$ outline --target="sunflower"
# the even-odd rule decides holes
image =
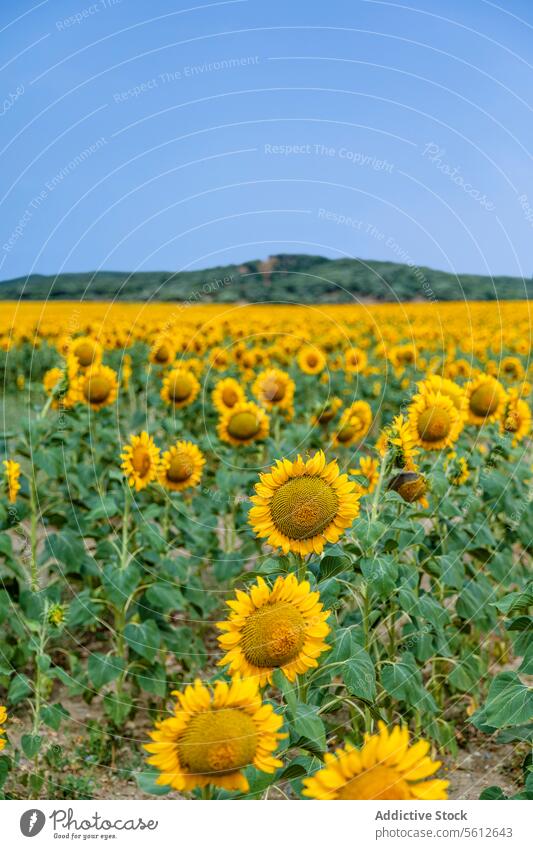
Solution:
[[[205,459],[202,453],[196,445],[189,441],[177,441],[171,448],[162,454],[158,474],[159,481],[165,489],[179,491],[197,486],[201,479]]]
[[[501,374],[510,381],[517,381],[522,380],[525,374],[524,368],[521,362],[517,357],[507,356],[502,359],[500,366]]]
[[[211,367],[218,371],[225,371],[229,367],[231,360],[230,352],[227,349],[217,346],[211,349],[209,353],[209,363]]]
[[[334,418],[338,411],[342,406],[342,401],[338,396],[334,396],[327,400],[324,404],[320,405],[312,417],[310,422],[313,424],[327,425]]]
[[[139,435],[130,435],[130,443],[126,445],[123,452],[120,456],[123,461],[121,467],[130,485],[135,487],[136,492],[142,490],[157,477],[159,471],[160,455],[160,450],[155,444],[152,437],[144,431]]]
[[[6,742],[4,735],[5,733],[3,726],[7,720],[8,717],[6,707],[1,705],[0,706],[0,752],[5,748]]]
[[[266,539],[271,546],[281,548],[286,555],[290,551],[303,555],[314,552],[320,555],[326,542],[335,543],[359,513],[359,495],[355,491],[355,483],[351,482],[346,474],[340,475],[336,460],[327,464],[324,453],[319,451],[305,462],[300,456],[293,462],[287,459],[279,460],[271,468],[269,473],[260,475],[260,481],[255,488],[257,494],[251,498],[254,505],[249,514],[249,521],[257,536]]]
[[[351,347],[346,350],[344,355],[345,371],[348,373],[360,373],[366,368],[368,360],[366,352],[357,347]]]
[[[95,410],[99,410],[113,403],[116,399],[118,391],[118,381],[116,372],[108,366],[100,365],[95,365],[80,376],[77,387],[80,400],[85,402]]]
[[[69,346],[68,351],[76,360],[80,369],[85,370],[97,365],[102,362],[103,350],[102,345],[96,340],[89,336],[75,338]]]
[[[460,486],[468,480],[470,473],[466,459],[463,457],[458,457],[455,451],[449,453],[446,459],[445,466],[448,478],[451,484],[455,486]]]
[[[232,611],[228,620],[217,623],[217,627],[224,632],[218,638],[219,644],[227,653],[218,663],[219,667],[229,665],[230,674],[238,673],[247,678],[251,676],[256,678],[260,686],[270,683],[275,669],[280,668],[290,682],[294,681],[296,675],[318,666],[318,656],[330,648],[324,641],[331,629],[326,622],[330,612],[324,611],[318,592],[311,592],[308,581],[298,582],[294,574],[289,574],[286,578],[279,576],[271,590],[260,576],[247,594],[237,590],[236,599],[226,602]]]
[[[405,469],[415,469],[414,458],[418,452],[409,423],[402,414],[398,414],[393,420],[392,424],[385,428],[378,440],[376,446],[382,456],[388,451],[391,453],[392,465],[398,468]]]
[[[304,779],[304,795],[318,800],[447,800],[448,781],[440,779],[426,780],[440,768],[442,762],[430,760],[430,744],[423,739],[410,746],[408,727],[394,726],[390,732],[381,720],[378,734],[365,734],[363,747],[359,750],[347,743],[343,749],[337,749],[334,754],[325,754],[325,766],[311,777]]]
[[[318,348],[313,345],[309,345],[303,347],[300,351],[297,358],[298,365],[303,374],[312,375],[320,374],[324,369],[326,365],[326,358],[323,352]]]
[[[247,445],[265,439],[269,432],[269,420],[264,410],[253,402],[241,402],[225,412],[221,417],[217,429],[218,435],[221,440],[232,445]]]
[[[168,405],[172,405],[176,408],[182,408],[192,403],[197,396],[200,390],[200,383],[192,372],[183,368],[173,368],[163,380],[163,385],[160,394],[163,401]]]
[[[286,411],[291,410],[293,401],[295,384],[286,372],[278,369],[267,369],[259,374],[252,387],[252,391],[260,404],[268,410],[278,409]]]
[[[245,401],[245,393],[238,381],[233,378],[226,378],[218,381],[212,393],[212,400],[216,409],[222,414],[231,409],[236,405]]]
[[[7,487],[8,499],[11,504],[16,502],[17,495],[20,489],[20,478],[21,470],[20,465],[18,462],[11,460],[4,460],[3,463],[5,470],[5,483]]]
[[[178,791],[188,791],[211,784],[224,789],[245,792],[250,788],[242,770],[251,764],[264,773],[273,773],[283,763],[272,755],[279,743],[286,735],[279,732],[283,721],[270,704],[262,702],[257,683],[252,679],[242,681],[237,675],[230,684],[218,680],[211,691],[198,679],[182,692],[172,691],[178,699],[173,716],[156,724],[156,728],[150,735],[153,742],[143,747],[151,754],[147,761],[161,772],[156,784],[169,786]]]
[[[462,420],[461,429],[467,416],[467,401],[464,389],[449,379],[435,374],[431,374],[426,377],[426,379],[418,384],[419,393],[436,394],[441,394],[449,397],[458,411]]]
[[[502,419],[500,423],[500,429],[501,433],[509,433],[513,438],[512,444],[515,446],[527,436],[531,430],[532,414],[528,403],[522,399],[516,390],[510,390]]]
[[[371,456],[361,457],[358,467],[350,470],[350,474],[365,478],[366,484],[357,484],[357,491],[362,495],[366,495],[372,493],[377,485],[379,478],[379,461]]]
[[[43,388],[49,396],[54,390],[58,389],[59,385],[63,379],[64,375],[64,370],[58,367],[53,367],[45,372],[43,379]]]
[[[402,472],[395,476],[388,484],[388,489],[397,492],[405,502],[410,503],[420,502],[421,506],[426,509],[429,505],[426,495],[428,490],[428,486],[426,478],[415,469],[414,465],[411,470]]]
[[[471,424],[480,425],[501,419],[505,409],[506,399],[506,393],[501,383],[492,376],[481,374],[466,384],[465,389],[468,407],[468,419]]]
[[[170,366],[174,361],[176,354],[176,348],[174,342],[167,336],[164,335],[157,338],[152,345],[149,354],[149,361],[153,364],[159,366]]]
[[[333,444],[347,446],[357,442],[361,441],[368,432],[372,423],[372,411],[370,405],[365,401],[356,401],[344,410],[341,416],[337,430],[333,437]]]
[[[427,450],[440,449],[451,446],[457,439],[462,427],[462,418],[450,397],[439,392],[434,393],[429,391],[416,394],[408,408],[408,415],[413,441]]]

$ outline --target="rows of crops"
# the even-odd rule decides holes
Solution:
[[[211,306],[57,303],[3,304],[0,322],[0,364],[5,401],[1,430],[0,543],[0,787],[7,798],[87,798],[97,792],[97,766],[138,783],[138,792],[199,798],[444,799],[454,795],[454,762],[466,729],[495,745],[513,743],[523,763],[514,778],[520,798],[533,798],[530,740],[533,714],[532,509],[530,318],[527,303],[418,304],[376,307]],[[484,797],[502,798],[501,788],[487,786]]]

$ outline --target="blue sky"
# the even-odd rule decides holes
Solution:
[[[197,269],[281,253],[308,253],[410,262],[460,272],[532,276],[533,194],[531,140],[533,136],[533,7],[527,2],[413,0],[404,2],[237,0],[233,2],[87,0],[8,1],[0,7],[0,37],[2,48],[0,280],[37,273],[96,270],[168,270]]]

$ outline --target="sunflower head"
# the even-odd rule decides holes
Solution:
[[[248,445],[267,438],[269,430],[269,420],[264,410],[253,402],[240,402],[224,412],[220,419],[218,426],[218,435],[221,440],[232,445]]]
[[[227,602],[232,612],[227,620],[218,623],[218,627],[223,633],[218,638],[220,646],[227,652],[218,665],[228,666],[231,674],[239,673],[244,677],[254,676],[261,686],[271,681],[273,671],[278,668],[282,669],[289,681],[293,681],[296,675],[318,665],[318,656],[330,648],[324,641],[331,630],[326,622],[330,611],[324,611],[317,592],[311,592],[308,581],[299,583],[294,575],[290,574],[285,578],[279,576],[271,590],[260,576],[247,594],[238,591],[236,599]]]
[[[446,459],[445,468],[449,482],[454,486],[460,486],[468,480],[470,473],[466,459],[463,457],[458,457],[456,452],[450,452]]]
[[[159,470],[160,456],[160,450],[155,444],[153,438],[144,431],[139,435],[130,435],[130,441],[125,447],[121,455],[122,463],[121,467],[130,484],[136,491],[140,491],[157,478]]]
[[[449,781],[438,779],[426,780],[441,767],[440,761],[432,761],[429,755],[430,745],[424,740],[410,746],[408,727],[395,726],[389,731],[381,720],[378,724],[379,733],[372,735],[366,733],[363,748],[357,749],[348,744],[343,748],[325,756],[325,766],[312,777],[304,780],[304,795],[315,799],[328,800],[446,800]]]
[[[177,408],[182,408],[191,404],[197,396],[200,390],[200,384],[193,372],[183,368],[174,368],[165,376],[160,394],[163,401],[167,404]]]
[[[345,371],[348,373],[359,373],[365,370],[368,360],[366,352],[357,347],[350,347],[345,352]]]
[[[284,410],[290,410],[292,407],[295,386],[294,382],[287,373],[278,369],[267,369],[259,374],[252,387],[252,392],[257,399],[260,405],[269,410],[277,409]]]
[[[262,474],[252,501],[254,505],[250,511],[249,520],[257,536],[264,538],[274,547],[281,548],[284,553],[291,551],[301,555],[312,553],[321,553],[326,542],[335,543],[359,513],[359,494],[355,492],[355,483],[351,482],[346,474],[341,475],[336,461],[327,463],[323,452],[319,451],[305,462],[300,456],[293,462],[287,459],[277,461],[268,474]]]
[[[318,407],[317,412],[313,415],[311,420],[312,424],[328,425],[333,419],[342,405],[342,401],[339,397],[335,396],[326,401],[326,403]]]
[[[462,418],[450,397],[441,393],[423,392],[414,396],[410,405],[408,413],[413,442],[428,450],[436,450],[451,446],[457,439],[462,428]]]
[[[110,405],[116,400],[118,392],[118,381],[116,372],[108,366],[100,365],[95,365],[88,369],[85,373],[80,376],[77,387],[79,400],[86,403],[94,410],[98,410]]]
[[[236,405],[245,402],[245,394],[241,385],[233,378],[227,378],[218,381],[213,391],[212,396],[213,403],[218,412],[222,414],[233,409]]]
[[[176,354],[176,350],[174,342],[171,338],[166,335],[162,335],[153,342],[149,355],[149,361],[156,366],[170,366],[174,361]]]
[[[324,369],[326,365],[326,358],[323,352],[317,347],[313,345],[306,345],[299,352],[297,360],[299,367],[304,374],[311,375],[320,374]]]
[[[68,352],[76,358],[79,368],[85,370],[101,363],[103,352],[102,345],[95,339],[89,336],[75,338],[68,347]]]
[[[369,430],[372,423],[372,411],[370,405],[365,401],[356,401],[343,411],[336,431],[333,438],[334,445],[348,446],[360,441],[365,437]]]
[[[404,501],[408,503],[421,502],[423,506],[427,507],[426,495],[428,490],[427,480],[423,475],[415,471],[403,472],[395,476],[388,484],[388,488],[398,493]]]
[[[515,446],[527,436],[529,435],[531,429],[532,415],[529,404],[524,400],[520,396],[516,390],[510,390],[508,398],[500,424],[500,432],[511,434],[513,447]]]
[[[168,450],[162,454],[158,475],[159,481],[166,490],[180,491],[197,486],[201,479],[205,458],[197,446],[188,441],[179,441]]]
[[[502,385],[497,379],[490,375],[480,374],[468,383],[465,388],[468,407],[468,419],[471,424],[480,425],[501,419],[506,404],[506,393]]]
[[[247,791],[249,786],[242,770],[251,765],[266,773],[273,773],[283,763],[272,755],[285,735],[279,732],[283,718],[274,712],[272,705],[262,702],[257,683],[251,679],[244,681],[236,675],[230,684],[218,680],[211,691],[199,681],[186,687],[184,692],[173,692],[178,699],[173,716],[158,723],[150,735],[152,742],[144,747],[151,754],[147,761],[161,772],[157,782],[179,791],[188,791],[211,784],[229,790]]]

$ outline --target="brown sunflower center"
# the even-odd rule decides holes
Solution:
[[[160,363],[166,363],[170,358],[170,350],[168,346],[162,343],[155,352],[154,357],[155,360]]]
[[[282,666],[295,659],[302,648],[305,641],[305,623],[302,615],[293,605],[287,602],[276,602],[272,604],[263,606],[247,617],[243,630],[242,648],[245,657],[248,662],[256,667],[269,668]]]
[[[332,487],[320,477],[304,475],[290,480],[277,489],[272,497],[271,508],[272,520],[277,530],[289,539],[296,540],[308,539],[323,532],[336,516],[338,507],[338,498]]]
[[[111,383],[104,375],[98,375],[89,378],[85,383],[83,389],[84,398],[91,403],[96,403],[96,404],[105,402],[111,393]]]
[[[487,383],[478,387],[472,394],[470,400],[470,408],[475,414],[481,417],[485,417],[495,413],[499,404],[499,395],[497,387],[489,383]]]
[[[318,365],[319,360],[318,359],[317,355],[313,353],[311,353],[307,355],[307,362],[308,366],[312,368]]]
[[[263,384],[263,394],[266,400],[274,403],[283,400],[285,393],[285,385],[280,381],[275,378],[270,378]]]
[[[235,389],[230,386],[226,386],[223,390],[222,395],[222,399],[225,406],[231,408],[237,403],[238,399],[238,395]]]
[[[170,378],[168,386],[168,394],[170,399],[175,402],[180,402],[186,400],[192,392],[192,384],[190,378],[186,375],[177,375]]]
[[[195,774],[230,773],[245,767],[253,762],[257,748],[257,731],[253,719],[242,710],[231,708],[216,710],[210,710],[192,717],[177,744],[178,755],[181,767],[188,772]]]
[[[376,766],[346,783],[339,791],[338,798],[342,800],[405,800],[411,798],[407,783],[395,769],[384,766]]]
[[[150,470],[151,466],[151,458],[149,452],[145,446],[139,445],[132,450],[131,463],[134,470],[142,477],[146,476]]]
[[[422,439],[429,442],[437,442],[447,437],[451,428],[451,419],[449,413],[441,407],[433,406],[423,411],[418,418],[418,430]]]
[[[260,424],[258,417],[252,412],[248,411],[244,411],[235,414],[230,420],[228,424],[228,432],[233,438],[245,440],[253,437],[259,432]]]
[[[83,342],[78,345],[75,349],[75,354],[78,361],[82,367],[86,367],[92,364],[95,357],[95,351],[94,347],[91,343],[87,342]]]
[[[166,472],[167,477],[171,482],[179,483],[184,481],[191,477],[194,470],[194,465],[190,457],[184,454],[176,454],[171,458],[169,467]]]
[[[337,434],[337,441],[341,443],[345,443],[350,441],[354,437],[358,430],[356,426],[352,421],[342,427]]]

